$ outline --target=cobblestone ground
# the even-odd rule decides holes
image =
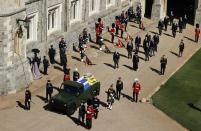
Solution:
[[[106,45],[113,51],[117,50],[121,53],[120,64],[120,68],[115,70],[110,66],[113,65],[112,54],[106,54],[98,50],[96,45],[93,43],[88,44],[87,54],[92,61],[93,66],[85,66],[80,60],[79,54],[74,52],[68,52],[69,68],[70,66],[72,72],[75,67],[78,67],[80,73],[84,74],[88,72],[94,74],[97,79],[101,81],[101,90],[100,97],[101,101],[106,102],[106,96],[105,92],[112,83],[114,84],[119,76],[121,76],[124,82],[124,88],[123,92],[127,97],[121,97],[121,100],[114,103],[112,111],[101,106],[98,120],[93,120],[93,126],[92,130],[97,131],[114,131],[112,130],[120,131],[124,130],[131,131],[135,130],[138,131],[181,131],[186,130],[176,122],[155,108],[152,104],[146,103],[132,103],[129,99],[132,95],[132,84],[135,78],[139,78],[142,88],[140,99],[145,98],[149,98],[158,88],[162,84],[192,56],[200,47],[200,45],[193,42],[194,36],[194,29],[192,26],[188,25],[186,30],[181,34],[178,33],[176,39],[172,38],[170,29],[161,36],[157,54],[151,58],[149,62],[145,62],[143,53],[138,54],[143,58],[140,59],[139,70],[136,72],[130,69],[132,66],[132,61],[126,58],[127,52],[125,48],[116,48],[109,42],[106,40],[110,40],[109,32],[104,35]],[[47,79],[51,79],[53,84],[58,87],[61,83],[63,76],[60,65],[50,66],[49,74],[41,79],[33,82],[30,89],[34,92],[33,100],[35,104],[32,104],[32,107],[30,111],[26,111],[19,107],[12,106],[16,104],[16,100],[22,100],[25,92],[20,92],[15,95],[0,97],[0,108],[2,109],[0,112],[0,130],[5,131],[54,131],[58,130],[63,131],[67,131],[71,130],[75,131],[86,130],[81,126],[77,126],[74,121],[77,116],[77,112],[70,118],[64,115],[44,110],[45,103],[40,96],[45,96],[45,84]],[[147,25],[146,31],[141,31],[135,23],[129,23],[128,30],[129,34],[134,37],[138,34],[144,39],[145,34],[148,32],[152,35],[157,32],[156,24],[148,20],[147,19],[145,25]],[[159,76],[157,72],[160,68],[160,58],[164,53],[168,59],[168,63],[166,72],[164,76]],[[174,53],[178,53],[178,46],[181,39],[184,39],[185,45],[185,50],[182,58],[178,58]],[[152,72],[151,68],[156,69]],[[143,51],[142,47],[140,50]]]

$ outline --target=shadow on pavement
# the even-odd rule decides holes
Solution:
[[[107,63],[106,63],[104,63],[105,65],[114,69],[116,68],[111,64]]]
[[[165,33],[163,33],[164,35],[172,37],[172,35]]]
[[[139,60],[140,59],[145,61],[145,58],[139,56]]]
[[[123,66],[129,68],[127,69],[133,70],[133,67],[127,65],[123,65]]]
[[[99,47],[92,45],[89,46],[94,49],[99,50]]]
[[[132,102],[133,100],[134,99],[130,96],[126,94],[122,93],[120,94],[124,97],[122,98],[127,98],[128,100]]]
[[[106,103],[102,101],[100,101],[100,105],[103,107],[108,107],[107,103]]]
[[[39,98],[46,103],[47,101],[47,99],[45,97],[38,95],[35,96]]]
[[[85,124],[79,121],[78,118],[70,116],[68,116],[73,122],[79,126],[79,125],[85,128],[86,128]]]
[[[159,75],[161,75],[161,72],[158,70],[151,67],[149,68],[154,72],[155,72]]]
[[[195,42],[195,40],[186,36],[183,37],[186,38],[186,39],[191,41],[194,42]]]
[[[63,69],[62,68],[58,66],[54,66],[54,69],[56,69],[63,72]]]
[[[22,109],[26,110],[25,104],[24,106],[20,101],[16,101],[18,107],[22,108]]]
[[[72,59],[79,61],[81,61],[81,59],[74,56],[71,56]]]
[[[158,33],[153,31],[149,31],[149,32],[154,34],[158,34]]]
[[[178,53],[171,51],[169,52],[178,57],[179,57]]]

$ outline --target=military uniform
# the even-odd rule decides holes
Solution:
[[[145,56],[145,61],[149,61],[149,43],[147,39],[144,39],[143,45]]]
[[[92,120],[94,113],[93,105],[89,105],[87,106],[86,117],[86,125],[87,129],[91,129],[92,125]]]
[[[134,100],[137,104],[138,100],[138,96],[141,89],[141,85],[137,82],[134,82],[133,85],[132,89],[133,87],[133,102]]]
[[[74,71],[73,74],[73,81],[77,81],[80,77],[80,75],[78,71]]]
[[[84,123],[86,111],[86,108],[83,102],[79,108],[78,113],[79,113],[78,116],[78,120],[83,123],[81,124],[85,124]]]
[[[128,57],[128,59],[132,58],[133,45],[130,40],[127,44]]]

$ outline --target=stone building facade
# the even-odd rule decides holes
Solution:
[[[88,29],[89,33],[94,34],[95,30],[95,21],[100,17],[104,20],[105,28],[107,25],[111,25],[114,21],[115,16],[120,14],[123,10],[127,10],[131,6],[142,5],[142,13],[145,14],[146,12],[150,13],[153,20],[157,20],[164,17],[167,12],[167,4],[168,0],[8,0],[4,1],[0,1],[0,86],[0,95],[14,93],[24,88],[33,81],[31,70],[31,67],[28,61],[27,57],[32,57],[33,55],[31,50],[35,48],[40,50],[39,56],[47,55],[48,49],[50,45],[54,45],[54,47],[58,49],[58,43],[61,37],[64,37],[68,45],[68,49],[71,50],[73,43],[78,44],[78,36],[84,28]],[[196,5],[195,21],[201,23],[201,0],[197,0]],[[15,22],[19,19],[24,21]],[[26,23],[27,18],[30,22]]]

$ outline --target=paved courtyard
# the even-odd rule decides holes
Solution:
[[[120,68],[115,70],[113,67],[112,54],[106,54],[96,49],[97,45],[90,43],[87,49],[87,54],[92,61],[94,65],[90,66],[85,66],[80,60],[80,54],[73,52],[68,52],[68,56],[69,66],[72,72],[75,67],[78,67],[79,71],[82,75],[88,72],[92,73],[101,83],[101,92],[99,97],[102,102],[106,102],[106,91],[112,83],[115,84],[118,77],[121,76],[124,83],[124,88],[123,93],[126,97],[121,97],[121,100],[115,102],[112,110],[109,110],[102,106],[101,105],[99,117],[97,120],[93,120],[93,125],[92,130],[97,131],[114,131],[112,130],[120,131],[124,130],[131,131],[135,130],[138,131],[182,131],[186,129],[157,109],[150,103],[132,103],[129,98],[132,96],[132,85],[135,78],[139,78],[142,88],[140,99],[145,98],[149,98],[158,88],[162,84],[200,48],[200,45],[193,42],[194,36],[194,27],[188,25],[183,34],[177,33],[176,39],[170,36],[171,34],[170,26],[168,31],[163,34],[160,38],[160,43],[158,49],[158,51],[155,56],[150,58],[150,61],[146,62],[143,59],[145,54],[141,53],[138,55],[141,57],[139,65],[139,70],[136,72],[130,69],[132,66],[132,61],[126,58],[127,52],[125,48],[116,48],[109,42],[106,40],[110,40],[110,36],[108,32],[103,36],[106,39],[105,44],[113,51],[117,50],[121,53],[120,64]],[[71,130],[75,131],[86,130],[82,126],[78,126],[74,121],[77,116],[77,112],[70,118],[64,115],[54,112],[44,110],[45,104],[41,96],[45,96],[45,84],[47,79],[51,79],[53,84],[59,88],[63,78],[63,73],[59,65],[50,66],[49,74],[41,79],[32,83],[31,90],[35,92],[33,98],[34,103],[30,111],[26,111],[15,105],[17,100],[21,100],[25,92],[20,92],[15,95],[0,97],[0,108],[2,109],[0,112],[0,130],[5,131],[58,131],[56,130],[67,131]],[[153,36],[154,33],[158,31],[156,27],[157,24],[152,22],[153,21],[146,20],[146,24],[147,26],[146,31],[141,31],[135,23],[129,23],[128,31],[131,36],[136,36],[137,34],[141,36],[143,40],[146,33],[148,32]],[[166,72],[164,76],[160,76],[157,72],[160,68],[160,58],[164,53],[168,59],[168,63]],[[174,54],[178,52],[178,46],[182,38],[183,40],[184,38],[185,46],[183,57],[179,58]],[[142,47],[140,50],[143,51]],[[150,69],[154,69],[154,71]]]

